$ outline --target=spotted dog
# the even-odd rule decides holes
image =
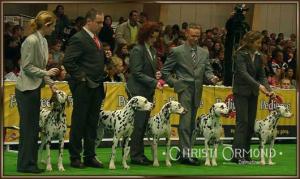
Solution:
[[[109,169],[115,169],[115,160],[116,148],[119,140],[122,138],[124,143],[123,150],[124,151],[123,155],[122,164],[125,169],[131,168],[128,166],[126,161],[130,150],[129,144],[129,138],[132,133],[134,125],[134,115],[136,111],[149,111],[153,108],[153,104],[145,98],[141,96],[132,97],[122,110],[111,111],[101,111],[100,114],[97,132],[97,136],[96,145],[97,147],[99,145],[102,139],[104,133],[104,129],[112,130],[114,134],[113,138],[112,153],[109,166]]]
[[[149,119],[147,129],[147,133],[148,137],[153,137],[152,149],[153,159],[153,166],[159,166],[159,163],[157,157],[157,143],[160,137],[166,137],[166,144],[167,142],[166,151],[166,166],[170,167],[171,165],[169,158],[170,156],[170,138],[171,134],[170,115],[173,113],[179,114],[183,114],[187,112],[186,111],[179,102],[174,101],[170,101],[163,106],[159,113]]]
[[[269,158],[269,162],[268,160],[269,165],[273,165],[276,164],[272,162],[272,152],[271,154],[274,145],[275,139],[277,135],[277,128],[278,120],[281,116],[282,117],[290,118],[292,115],[288,108],[282,105],[278,105],[274,110],[270,112],[270,113],[264,120],[260,120],[256,121],[254,129],[260,140],[260,154],[261,159],[260,163],[261,165],[265,165],[265,161],[264,152],[265,144],[269,143],[270,144],[269,149],[269,154],[270,152]]]
[[[50,154],[50,148],[51,140],[54,138],[58,138],[60,146],[59,150],[58,163],[58,171],[62,171],[66,170],[64,169],[62,161],[64,144],[64,138],[66,131],[67,128],[66,121],[65,104],[67,100],[67,96],[65,92],[58,90],[54,92],[53,93],[53,94],[50,100],[50,101],[52,108],[50,109],[43,108],[40,113],[40,117],[39,124],[41,131],[40,135],[41,137],[41,144],[39,149],[39,153],[41,158],[41,162],[44,162],[42,155],[44,146],[46,145],[47,157],[46,166],[46,170],[48,171],[52,171],[52,168]]]
[[[216,157],[217,159],[217,151],[218,145],[220,141],[221,131],[222,133],[222,127],[220,123],[220,116],[228,114],[229,111],[227,106],[225,103],[219,102],[221,103],[216,103],[211,107],[209,112],[208,114],[204,114],[197,118],[195,128],[192,135],[192,141],[194,142],[196,138],[197,134],[202,133],[205,139],[205,147],[206,157],[205,166],[217,166]],[[212,160],[210,161],[209,151],[209,147],[212,146],[213,144],[213,151]]]

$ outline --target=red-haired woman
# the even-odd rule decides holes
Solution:
[[[162,87],[158,80],[160,78],[157,66],[157,58],[156,51],[153,47],[154,42],[156,41],[159,34],[159,27],[158,23],[148,21],[141,27],[138,33],[138,44],[131,50],[129,62],[129,67],[130,71],[127,83],[127,92],[130,99],[134,96],[142,96],[146,98],[152,102],[154,94],[156,88],[162,89]],[[152,164],[151,162],[144,154],[144,145],[143,140],[148,118],[149,118],[150,112],[139,111],[135,114],[134,129],[131,138],[131,148],[130,153],[131,159],[131,163],[135,164],[146,165]]]

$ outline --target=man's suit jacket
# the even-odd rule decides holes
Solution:
[[[238,50],[234,59],[234,69],[233,88],[233,92],[234,94],[245,95],[250,95],[252,94],[258,96],[259,94],[259,85],[261,84],[266,87],[270,92],[272,90],[271,89],[267,81],[261,58],[260,54],[256,54],[253,63],[250,56],[250,52],[246,50],[240,50],[239,52]]]
[[[71,76],[70,81],[77,82],[86,80],[89,87],[93,88],[98,87],[100,83],[104,81],[104,53],[102,47],[99,51],[96,44],[89,34],[83,29],[71,37],[67,46],[63,62],[63,64],[66,70]]]
[[[45,40],[43,36],[41,40],[37,31],[27,37],[23,43],[21,49],[21,50],[20,73],[16,83],[16,88],[21,91],[32,90],[36,89],[42,85],[43,87],[44,83],[43,83],[45,79],[47,84],[51,84],[54,82],[48,77],[46,77],[47,74],[46,67],[48,60],[48,50],[47,48],[43,49],[43,47],[42,40],[44,40],[45,44],[44,43],[45,48],[47,45],[47,41]]]
[[[172,49],[163,66],[162,73],[163,77],[166,81],[169,86],[174,87],[175,93],[180,93],[193,84],[195,87],[195,94],[194,92],[195,97],[194,101],[195,101],[194,105],[198,107],[199,106],[202,94],[203,85],[203,81],[204,77],[210,80],[213,76],[212,69],[208,60],[209,55],[207,51],[202,48],[197,46],[197,55],[196,62],[192,61],[192,56],[191,47],[186,44],[181,45]],[[173,71],[176,77],[172,76]]]
[[[127,83],[127,87],[129,91],[132,95],[138,95],[149,96],[153,95],[157,84],[157,79],[156,81],[155,76],[157,69],[157,60],[156,53],[155,49],[151,48],[150,49],[152,56],[155,60],[152,60],[145,46],[146,45],[142,45],[138,44],[132,50],[130,54],[129,67],[130,71]]]

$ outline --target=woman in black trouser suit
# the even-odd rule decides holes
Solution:
[[[246,33],[244,37],[242,42],[242,46],[237,50],[234,65],[233,91],[234,99],[234,103],[236,110],[236,127],[233,145],[233,155],[232,162],[239,163],[247,163],[247,161],[251,161],[250,154],[250,144],[254,131],[254,126],[256,114],[258,96],[260,91],[268,96],[275,96],[271,89],[267,81],[264,70],[260,52],[261,42],[263,37],[260,32],[256,31],[251,31]]]

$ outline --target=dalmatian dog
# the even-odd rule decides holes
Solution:
[[[116,169],[115,164],[116,146],[117,148],[118,141],[122,138],[124,143],[123,148],[124,154],[123,152],[122,161],[123,166],[126,170],[130,168],[127,164],[126,160],[127,160],[130,149],[129,144],[129,138],[133,132],[134,122],[134,115],[136,111],[151,111],[153,107],[153,103],[150,102],[145,98],[141,96],[136,96],[131,98],[128,102],[123,109],[114,111],[100,111],[97,133],[96,145],[97,147],[100,143],[104,134],[104,129],[112,130],[114,134],[113,139],[112,152],[110,161],[109,165],[109,169]]]
[[[66,170],[64,169],[62,161],[64,144],[64,138],[67,128],[66,121],[65,104],[67,101],[67,95],[64,91],[56,90],[53,94],[50,100],[50,101],[52,108],[50,109],[43,108],[40,112],[40,116],[39,125],[41,130],[40,134],[41,138],[41,144],[39,150],[39,154],[41,158],[41,162],[45,162],[44,161],[42,156],[44,147],[46,145],[47,158],[46,165],[46,170],[48,171],[52,171],[52,168],[50,154],[50,148],[51,140],[54,138],[58,138],[60,147],[59,149],[58,164],[58,171],[62,171]]]
[[[217,159],[217,153],[218,143],[219,145],[222,129],[222,127],[220,123],[220,116],[223,115],[227,115],[229,111],[229,110],[226,104],[222,102],[218,103],[216,103],[210,108],[209,114],[204,114],[200,116],[197,118],[195,128],[192,135],[192,139],[193,143],[195,142],[196,138],[196,136],[200,133],[202,133],[205,139],[205,147],[206,157],[205,166],[217,166],[216,157]],[[214,145],[213,146],[212,160],[210,160],[210,154],[209,156],[210,146]]]
[[[153,160],[153,166],[159,166],[159,164],[157,154],[157,141],[158,143],[160,137],[165,137],[167,145],[166,146],[166,166],[170,167],[171,165],[170,158],[169,160],[170,154],[170,145],[171,141],[170,139],[171,133],[170,116],[172,113],[179,114],[184,114],[187,112],[186,111],[179,102],[174,101],[170,101],[163,106],[159,113],[149,119],[147,129],[147,133],[148,137],[153,137],[152,150]]]
[[[265,146],[268,142],[270,144],[269,149],[269,154],[270,152],[269,158],[269,162],[268,160],[269,165],[273,165],[276,164],[272,162],[272,152],[271,154],[274,145],[275,139],[277,135],[277,128],[278,120],[281,116],[282,117],[290,118],[292,115],[288,108],[283,105],[278,105],[274,110],[270,112],[270,113],[264,120],[260,120],[256,121],[254,130],[255,132],[258,136],[260,140],[260,156],[261,158],[260,163],[261,165],[265,165],[265,156],[264,158],[265,153],[264,152]]]

